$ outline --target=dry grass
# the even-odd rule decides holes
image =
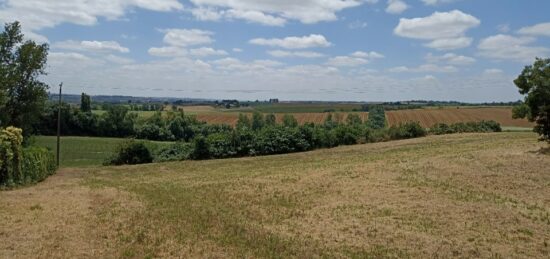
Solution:
[[[206,257],[211,258],[234,257],[296,257],[300,258],[323,257],[379,258],[390,257],[419,257],[549,258],[550,249],[550,156],[539,152],[543,146],[532,133],[500,133],[439,136],[411,140],[344,147],[304,153],[266,157],[174,163],[126,167],[87,169],[81,172],[63,172],[34,187],[0,193],[0,223],[0,257],[148,257]]]

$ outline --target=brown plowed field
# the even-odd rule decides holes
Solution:
[[[386,111],[386,118],[390,126],[411,121],[418,121],[423,127],[430,127],[437,123],[449,123],[466,122],[486,120],[494,120],[498,122],[503,126],[524,127],[530,127],[533,125],[526,120],[518,120],[512,119],[512,108],[466,108],[424,109],[410,110]],[[197,115],[197,119],[212,124],[228,124],[234,126],[238,119],[238,113],[206,113]],[[300,124],[311,122],[316,123],[322,123],[325,119],[328,113],[292,113]],[[333,113],[334,120],[345,121],[348,113]],[[363,120],[368,119],[368,112],[359,113]],[[279,123],[285,114],[276,114]]]
[[[390,111],[386,111],[386,118],[389,124],[393,125],[409,121],[419,121],[423,127],[430,127],[437,123],[448,123],[446,124],[461,122],[465,122],[487,120],[493,120],[498,122],[503,126],[526,127],[530,127],[533,125],[526,120],[520,120],[512,119],[512,108],[465,108],[455,109],[430,109],[412,110]]]

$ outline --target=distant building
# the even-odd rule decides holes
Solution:
[[[269,103],[279,103],[279,99],[277,98],[273,98],[275,99],[269,99]]]

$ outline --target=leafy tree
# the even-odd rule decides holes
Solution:
[[[209,144],[205,138],[201,136],[194,138],[194,147],[191,156],[194,159],[201,160],[210,158]]]
[[[45,70],[49,46],[46,44],[38,44],[31,40],[24,41],[19,22],[14,22],[5,24],[4,30],[0,35],[0,125],[12,125],[22,128],[25,134],[29,134],[33,123],[37,120],[43,109],[48,96],[47,93],[48,86],[39,80],[39,77],[46,74]]]
[[[264,116],[259,112],[254,112],[252,118],[251,126],[253,130],[259,130],[264,127],[265,123]]]
[[[271,114],[266,115],[265,118],[265,125],[268,126],[275,126],[276,124],[276,117],[275,115],[271,113]]]
[[[353,113],[349,113],[351,114],[348,114],[347,119],[346,117],[347,124],[353,126],[357,126],[363,123],[362,119],[361,118],[358,114]]]
[[[81,98],[80,110],[83,112],[87,113],[91,112],[91,97],[88,95],[84,93],[82,93]]]
[[[251,122],[249,118],[246,114],[239,114],[238,120],[236,126],[237,129],[243,129],[247,128],[250,129],[251,127]]]
[[[534,129],[540,136],[540,140],[550,142],[550,59],[543,59],[537,58],[533,65],[527,66],[524,69],[514,82],[519,89],[520,94],[526,95],[524,103],[513,110],[513,118],[527,118],[529,121],[537,123]]]
[[[297,127],[298,125],[298,123],[294,116],[290,114],[285,114],[283,117],[283,126],[288,127]]]

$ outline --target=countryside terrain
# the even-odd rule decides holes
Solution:
[[[466,258],[547,258],[550,254],[550,176],[547,170],[550,166],[550,158],[545,144],[536,141],[536,134],[520,132],[482,134],[458,134],[334,148],[294,154],[221,160],[192,161],[134,166],[77,168],[65,167],[39,185],[1,192],[0,198],[0,258],[117,257],[121,258],[186,257],[219,258],[227,257],[272,258],[348,257],[355,258],[457,257]]]

